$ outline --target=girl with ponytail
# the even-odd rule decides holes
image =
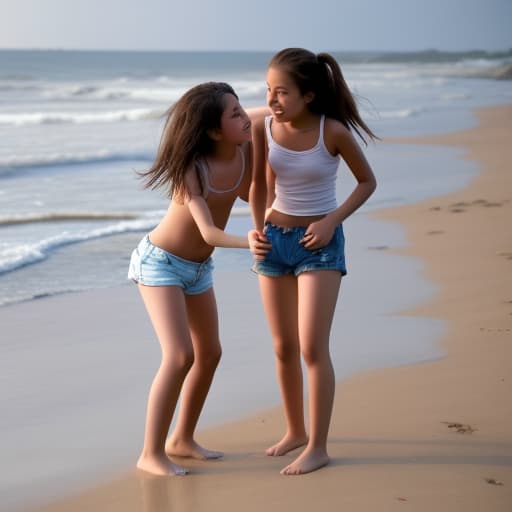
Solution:
[[[255,146],[254,171],[250,194],[251,205],[259,242],[271,242],[271,248],[262,259],[255,259],[253,269],[259,276],[261,294],[275,349],[277,371],[286,416],[287,428],[283,438],[266,450],[268,456],[280,456],[300,447],[305,447],[300,455],[280,472],[287,475],[308,473],[328,464],[327,439],[333,403],[335,379],[329,351],[330,330],[342,277],[346,272],[344,249],[343,221],[362,205],[376,189],[376,181],[372,170],[352,133],[356,133],[363,141],[377,138],[361,118],[354,99],[334,58],[326,53],[315,54],[305,49],[289,48],[279,52],[271,59],[267,74],[267,102],[272,114],[253,123],[253,142]],[[345,161],[357,183],[350,195],[339,205],[336,199],[336,178],[341,158]],[[307,368],[309,404],[309,430],[305,429],[301,354]]]

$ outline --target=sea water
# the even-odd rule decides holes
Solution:
[[[169,204],[163,193],[144,190],[136,172],[149,168],[157,150],[165,111],[191,86],[211,79],[232,83],[246,108],[265,104],[265,71],[270,53],[26,51],[0,51],[0,306],[60,293],[114,285],[124,282],[130,250],[141,235],[156,224]],[[356,97],[363,117],[378,136],[415,135],[465,128],[474,124],[471,108],[512,101],[510,81],[495,79],[496,73],[512,62],[512,54],[449,54],[427,52],[408,54],[335,54]],[[370,144],[366,152],[379,181],[379,189],[361,211],[408,202],[449,191],[462,184],[474,171],[453,149],[397,146]],[[229,229],[242,234],[251,224],[246,203],[236,203]],[[217,251],[218,267],[247,262],[234,251]],[[339,200],[350,192],[350,180],[345,188],[339,184]]]

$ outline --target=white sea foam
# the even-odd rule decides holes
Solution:
[[[149,152],[131,152],[121,153],[104,149],[93,151],[73,152],[34,154],[13,154],[6,156],[0,158],[0,176],[4,173],[14,168],[41,167],[53,165],[69,165],[85,163],[97,163],[115,161],[119,161],[138,160],[149,161],[155,156]]]
[[[0,248],[0,274],[14,270],[18,268],[44,260],[55,250],[61,247],[72,244],[123,233],[135,232],[148,230],[155,226],[156,220],[147,218],[120,222],[99,228],[74,232],[64,231],[59,234],[33,243],[21,244]]]
[[[143,108],[125,110],[94,112],[28,112],[6,113],[0,113],[0,124],[4,124],[18,126],[44,124],[83,123],[107,123],[125,121],[136,121],[148,119],[158,119],[163,114],[162,110]]]
[[[394,110],[384,111],[380,111],[377,116],[384,119],[401,119],[408,118],[416,116],[424,110],[420,108],[407,108],[405,109]]]
[[[116,223],[96,228],[70,231],[66,230],[56,235],[34,242],[0,246],[0,274],[31,264],[39,262],[50,256],[53,251],[61,247],[68,245],[125,233],[146,231],[152,228],[157,224],[163,213],[162,211],[156,210],[141,214],[106,212],[91,213],[87,212],[53,212],[49,213],[0,216],[0,225],[24,224],[44,222],[105,221],[116,219],[123,219]],[[239,217],[245,217],[250,215],[250,210],[247,206],[233,208],[232,216]]]

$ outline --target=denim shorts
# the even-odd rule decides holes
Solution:
[[[322,270],[335,270],[340,271],[342,275],[347,275],[344,251],[344,236],[343,229],[341,224],[336,227],[333,237],[327,246],[315,250],[306,249],[303,244],[299,243],[306,231],[307,227],[297,227],[287,228],[274,225],[270,223],[266,223],[264,231],[268,240],[272,246],[265,256],[264,260],[255,261],[252,270],[257,273],[265,276],[276,277],[291,274],[296,276],[305,271]]]
[[[203,293],[213,286],[213,280],[212,276],[213,264],[211,257],[201,263],[182,259],[152,244],[147,234],[140,242],[137,247],[132,253],[127,277],[140,284],[148,286],[178,286],[183,288],[184,293],[191,295]]]

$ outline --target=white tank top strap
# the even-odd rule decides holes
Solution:
[[[267,143],[271,141],[272,139],[271,130],[271,126],[272,116],[266,116],[265,119],[265,126],[267,139]]]
[[[326,115],[322,114],[320,119],[319,134],[318,144],[323,144],[324,142],[324,128],[325,116]]]
[[[202,159],[197,161],[197,167],[199,171],[200,178],[203,191],[203,196],[207,198],[208,192],[219,193],[228,193],[233,191],[237,189],[240,185],[242,181],[245,174],[245,157],[243,149],[240,147],[238,147],[242,162],[240,174],[235,184],[231,188],[225,189],[217,189],[213,187],[210,183],[209,178],[209,169],[206,160]]]

